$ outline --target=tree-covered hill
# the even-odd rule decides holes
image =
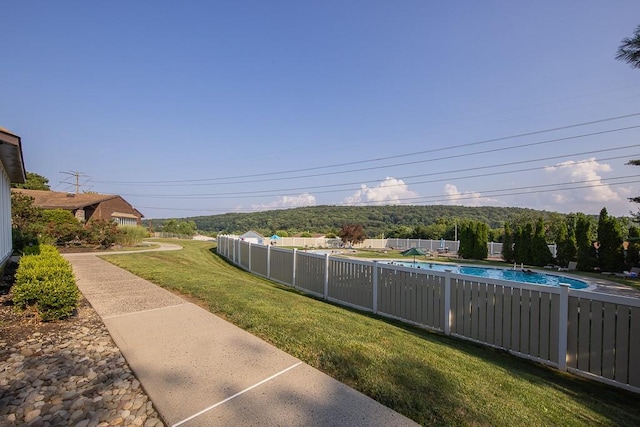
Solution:
[[[361,224],[369,237],[397,235],[400,229],[424,227],[440,224],[449,228],[455,221],[470,220],[482,221],[492,228],[501,228],[504,222],[520,216],[542,217],[546,218],[557,214],[529,209],[508,207],[472,207],[441,205],[419,206],[407,206],[389,205],[385,206],[318,206],[256,212],[252,213],[230,213],[219,215],[190,217],[183,220],[194,221],[198,229],[205,232],[230,233],[237,234],[252,230],[268,235],[281,230],[287,231],[289,235],[304,233],[337,233],[341,226],[348,223]],[[165,220],[153,220],[153,227],[158,228]]]

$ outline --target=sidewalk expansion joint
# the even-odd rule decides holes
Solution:
[[[295,368],[304,362],[301,361],[267,378],[237,393],[223,400],[200,411],[187,418],[172,425],[171,427],[177,427],[207,412],[255,388],[274,379],[283,374]]]
[[[127,316],[131,315],[135,315],[150,312],[152,312],[169,308],[173,308],[182,306],[191,305],[191,303],[187,302],[179,304],[171,305],[160,307],[132,312],[114,315],[103,317],[103,320],[118,318]]]

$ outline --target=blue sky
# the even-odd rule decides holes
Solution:
[[[436,204],[515,206],[563,212],[598,213],[603,206],[613,215],[626,215],[638,208],[626,199],[640,193],[640,170],[624,163],[640,156],[640,71],[614,59],[618,45],[640,25],[640,4],[637,0],[505,1],[227,1],[106,1],[3,1],[0,125],[21,136],[27,170],[46,176],[55,191],[74,191],[72,176],[61,172],[80,172],[81,191],[121,194],[149,218],[181,217],[315,205]]]

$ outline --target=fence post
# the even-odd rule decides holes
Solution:
[[[372,298],[373,296],[372,305],[373,313],[377,315],[378,309],[378,261],[374,261],[373,264],[373,272],[372,281],[373,281],[372,285],[373,293]]]
[[[451,270],[445,270],[444,293],[444,302],[443,321],[444,331],[445,335],[451,335],[450,327],[451,329],[451,314],[450,316],[451,308]]]
[[[237,266],[236,260],[236,256],[238,241],[234,239],[232,243],[232,260],[235,266],[236,264]]]
[[[570,285],[566,284],[560,284],[559,318],[558,325],[558,369],[561,371],[566,371],[567,367],[567,361],[566,363],[567,353],[568,325],[568,298]]]
[[[292,254],[293,258],[292,269],[293,269],[292,274],[292,281],[291,286],[294,287],[296,286],[296,265],[297,253],[297,249],[294,248]]]
[[[254,272],[252,270],[252,242],[249,242],[249,248],[248,265],[248,269],[250,272]]]
[[[268,246],[267,247],[267,278],[270,279],[271,279],[271,273],[270,275],[271,269],[271,245],[270,245]]]
[[[326,301],[328,299],[329,277],[329,254],[325,254],[324,275],[324,294],[323,296]]]

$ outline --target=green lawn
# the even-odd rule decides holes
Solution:
[[[197,298],[209,310],[391,408],[424,425],[507,425],[511,426],[584,425],[640,425],[640,396],[594,382],[558,372],[509,355],[505,353],[325,303],[239,270],[212,252],[212,243],[180,240],[185,250],[108,256],[104,258],[168,289]]]

